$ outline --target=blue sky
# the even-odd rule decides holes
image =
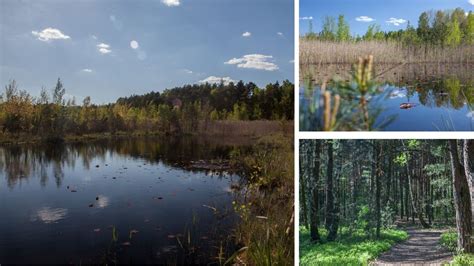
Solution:
[[[69,1],[49,0],[0,0],[0,83],[3,89],[10,79],[16,79],[20,88],[38,96],[42,86],[50,90],[55,84],[57,78],[61,77],[69,97],[75,96],[79,102],[86,96],[91,96],[94,103],[114,102],[117,97],[144,93],[202,81],[220,79],[252,81],[261,86],[286,79],[293,81],[294,21],[293,0],[138,0],[130,1],[108,0],[73,0]]]
[[[474,0],[300,0],[300,34],[308,32],[308,20],[312,18],[314,31],[320,31],[322,22],[325,16],[331,16],[336,17],[341,14],[344,15],[350,26],[352,34],[364,34],[370,24],[375,23],[381,26],[383,31],[405,29],[408,21],[413,25],[417,25],[419,15],[424,11],[435,10],[445,10],[460,7],[467,11],[474,10]]]

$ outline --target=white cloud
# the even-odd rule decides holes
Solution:
[[[139,46],[138,42],[136,40],[132,40],[130,43],[130,47],[133,49],[137,49]]]
[[[51,28],[47,28],[41,31],[42,32],[32,31],[32,33],[33,35],[38,37],[38,40],[43,41],[55,40],[64,39],[70,39],[70,36],[68,36],[62,33],[59,29]]]
[[[391,24],[395,26],[400,26],[400,25],[405,23],[408,21],[406,20],[401,18],[397,19],[399,18],[392,18],[394,17],[391,18],[385,22],[389,23],[387,24]]]
[[[162,0],[162,3],[166,5],[171,7],[172,6],[179,6],[180,4],[180,0]]]
[[[101,43],[97,45],[98,51],[103,54],[107,54],[111,52],[110,45],[103,43]]]
[[[361,22],[371,22],[376,20],[372,18],[367,16],[358,16],[360,17],[356,17],[355,20]]]
[[[237,82],[229,77],[222,77],[210,76],[205,79],[199,81],[199,83],[219,84],[222,82],[226,85],[227,85],[232,82],[234,83]]]
[[[274,57],[270,55],[254,54],[250,54],[248,55],[244,55],[243,57],[239,58],[235,58],[228,60],[225,64],[237,65],[237,67],[242,68],[256,69],[270,71],[278,70],[279,69],[277,65],[270,61]]]
[[[300,17],[300,20],[313,20],[313,17],[311,16],[307,16],[303,17]]]
[[[282,36],[283,36],[283,33],[281,32],[277,32],[277,35]]]
[[[83,71],[81,72],[85,72],[89,73],[94,72],[90,69],[86,68],[81,70]]]
[[[468,2],[472,5],[474,5],[474,0],[468,0]]]
[[[188,74],[192,74],[195,73],[191,70],[187,69],[183,69],[184,72]]]
[[[97,40],[97,36],[93,35],[91,35],[91,38],[95,40]]]
[[[290,60],[289,63],[294,64],[295,62],[295,60]]]
[[[244,37],[250,37],[251,35],[251,33],[247,31],[248,32],[245,32],[241,35]]]

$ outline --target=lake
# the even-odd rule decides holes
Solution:
[[[389,131],[470,131],[474,130],[474,74],[470,65],[424,65],[410,64],[402,66],[385,65],[375,66],[376,80],[378,84],[377,94],[369,95],[369,111],[370,117],[373,121],[373,129]],[[300,130],[321,130],[322,108],[316,108],[322,105],[322,99],[320,91],[320,85],[316,85],[311,89],[300,87]],[[311,72],[310,76],[315,84],[322,84],[321,80],[330,80],[331,73],[337,80],[349,81],[350,67],[346,65],[342,66],[329,65],[316,67],[310,70],[306,69],[306,73]],[[339,111],[337,130],[361,130],[358,125],[352,124],[348,114],[356,112],[356,107],[359,99],[342,99]],[[328,86],[328,90],[334,95],[338,93],[336,88]]]
[[[233,212],[232,202],[237,193],[231,188],[242,181],[238,174],[226,167],[231,151],[247,147],[240,143],[220,143],[216,140],[189,138],[160,138],[108,139],[61,145],[36,145],[0,147],[0,263],[72,263],[77,264],[102,263],[162,263],[171,264],[216,262],[221,250],[221,256],[229,256],[237,249],[232,238],[232,233],[238,221],[238,216]]]

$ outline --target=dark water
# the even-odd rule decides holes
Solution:
[[[391,131],[474,131],[474,72],[466,70],[466,67],[456,68],[437,68],[433,69],[425,67],[416,68],[412,66],[401,71],[392,71],[383,76],[378,78],[378,93],[369,96],[369,109],[370,117],[374,120],[373,129]],[[300,88],[300,120],[301,130],[321,130],[322,108],[317,108],[322,105],[322,101],[319,87],[317,86],[311,90]],[[360,125],[351,124],[354,117],[350,114],[358,111],[356,107],[358,103],[358,99],[352,100],[342,99],[340,113],[336,130],[361,130]],[[337,93],[337,88],[329,88],[333,95]],[[401,108],[407,104],[410,104],[410,108]]]
[[[221,247],[227,256],[235,249],[230,235],[238,219],[232,209],[233,193],[229,187],[240,180],[239,176],[225,171],[198,171],[189,166],[192,160],[227,159],[231,151],[242,146],[217,144],[213,141],[190,139],[158,139],[106,140],[87,143],[49,146],[37,145],[0,148],[0,263],[131,263],[202,263],[215,262]]]

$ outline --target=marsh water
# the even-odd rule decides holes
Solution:
[[[390,66],[376,66],[376,81],[379,85],[377,93],[369,96],[369,112],[374,120],[374,129],[390,131],[470,131],[474,130],[474,72],[471,65],[420,65],[412,64],[398,67]],[[300,87],[300,120],[301,130],[320,130],[322,114],[314,111],[321,102],[319,84],[312,88]],[[305,70],[312,73],[313,80],[317,85],[322,80],[328,80],[331,75],[337,79],[349,81],[351,66],[339,66],[317,67],[311,70]],[[339,128],[335,130],[358,130],[356,125],[349,125],[340,120]],[[341,104],[341,112],[355,112],[356,110],[344,110],[344,98]],[[333,94],[337,92],[337,88],[328,88]],[[357,99],[349,104],[356,106]],[[306,83],[302,79],[302,84]]]
[[[58,145],[36,145],[0,147],[0,264],[13,263],[71,263],[78,264],[101,263],[163,263],[170,264],[215,262],[221,249],[229,256],[235,249],[231,236],[238,219],[232,208],[233,194],[232,185],[241,181],[240,176],[222,167],[206,167],[206,162],[222,162],[229,158],[231,152],[236,149],[244,149],[245,145],[240,144],[218,143],[214,140],[187,138],[136,138],[93,141],[82,143]]]

